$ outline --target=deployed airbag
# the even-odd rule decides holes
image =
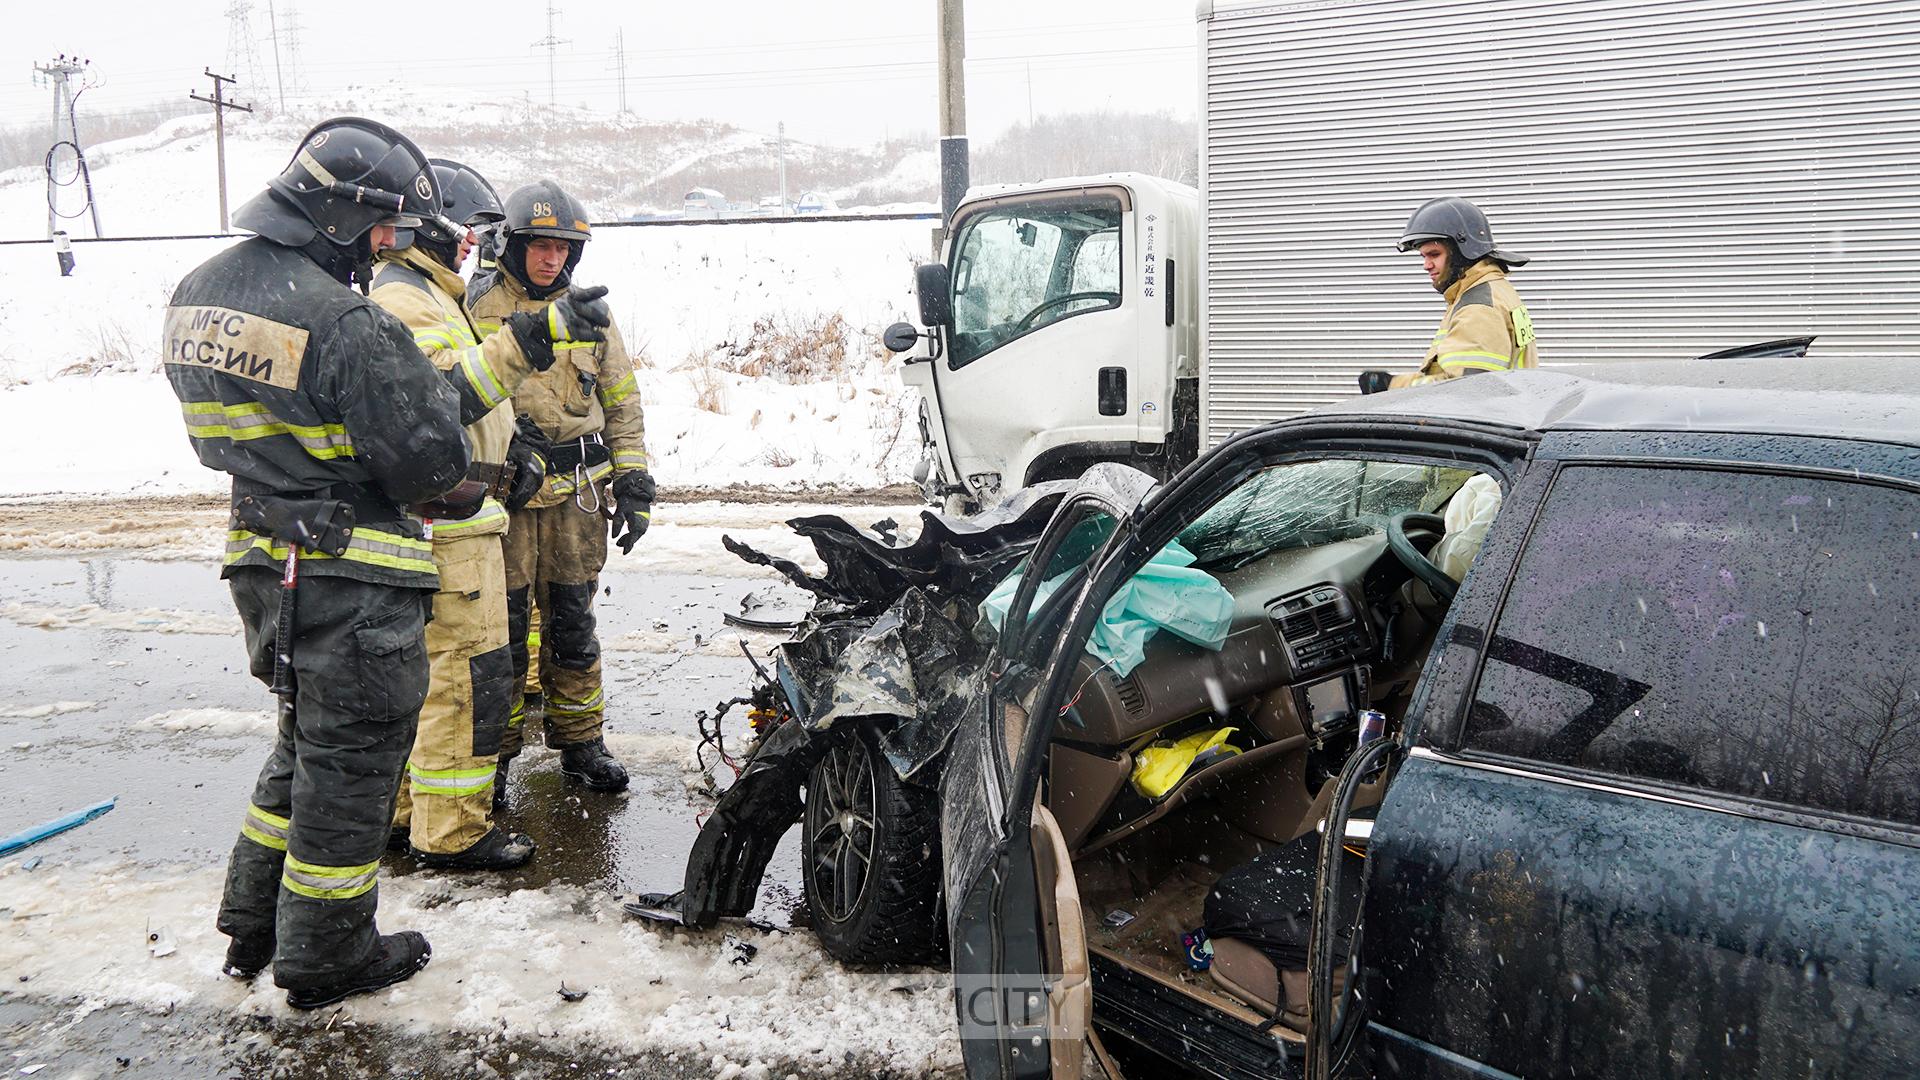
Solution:
[[[1109,598],[1087,644],[1086,652],[1106,663],[1122,678],[1144,661],[1146,644],[1161,628],[1208,650],[1220,651],[1229,631],[1233,609],[1233,595],[1213,576],[1193,567],[1195,556],[1175,540],[1164,547]],[[1016,572],[1000,582],[983,602],[982,611],[995,629],[1001,628],[1022,576]],[[1038,609],[1070,574],[1063,574],[1038,586],[1032,606]]]

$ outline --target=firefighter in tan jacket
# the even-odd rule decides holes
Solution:
[[[1508,269],[1526,264],[1528,257],[1495,247],[1486,215],[1466,199],[1447,197],[1429,201],[1415,210],[1398,245],[1400,251],[1419,251],[1431,285],[1447,299],[1447,310],[1418,372],[1396,375],[1380,371],[1362,372],[1360,382],[1363,393],[1443,381],[1483,371],[1502,371],[1536,367],[1536,347],[1530,314],[1506,276]]]
[[[421,863],[439,869],[501,870],[525,864],[535,850],[529,837],[493,826],[490,806],[498,775],[496,760],[517,692],[507,640],[506,581],[502,540],[510,522],[507,506],[525,502],[541,485],[546,469],[537,441],[519,437],[508,397],[521,385],[532,357],[544,366],[575,339],[596,338],[607,321],[605,302],[583,293],[562,299],[560,319],[530,314],[481,343],[476,321],[463,305],[466,285],[457,272],[471,248],[470,226],[503,216],[498,198],[478,172],[457,163],[437,160],[430,163],[446,206],[439,218],[424,220],[402,247],[382,253],[370,297],[405,324],[428,359],[441,370],[457,370],[490,410],[465,428],[471,459],[466,482],[431,521],[431,539],[439,583],[426,633],[431,683],[396,806],[391,847],[409,844]]]
[[[633,365],[616,327],[608,325],[603,342],[563,351],[552,369],[526,381],[514,396],[513,409],[539,428],[551,442],[548,478],[526,508],[513,513],[506,543],[509,639],[518,687],[529,669],[528,636],[530,613],[537,603],[541,619],[538,671],[541,697],[516,705],[502,748],[503,761],[519,750],[529,703],[544,710],[547,746],[561,750],[563,774],[601,792],[625,789],[628,773],[607,749],[603,736],[604,694],[592,599],[607,556],[609,530],[626,553],[648,528],[655,486],[647,471],[642,410]],[[471,304],[483,332],[517,313],[540,312],[568,288],[591,232],[584,207],[550,180],[513,191],[506,201],[505,242],[496,273],[475,279]]]

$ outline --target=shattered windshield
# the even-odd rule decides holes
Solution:
[[[956,369],[1012,340],[1071,315],[1118,306],[1121,301],[1121,247],[1119,231],[1123,210],[1118,198],[1108,195],[1088,195],[1066,198],[1054,197],[982,211],[965,221],[955,251],[952,302],[955,321],[950,365]]]
[[[1387,519],[1406,511],[1431,512],[1443,504],[1474,473],[1466,469],[1376,461],[1332,459],[1273,466],[1255,475],[1180,533],[1178,541],[1194,554],[1199,566],[1212,566],[1279,549],[1313,546],[1382,531]]]

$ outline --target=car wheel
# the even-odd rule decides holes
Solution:
[[[890,965],[920,963],[933,959],[940,951],[938,908],[940,870],[937,793],[900,780],[879,751],[877,737],[866,729],[841,732],[812,769],[806,787],[802,864],[808,911],[814,929],[827,951],[843,962]]]

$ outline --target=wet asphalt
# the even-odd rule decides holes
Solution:
[[[83,558],[0,558],[0,835],[114,795],[118,807],[104,817],[29,850],[50,862],[131,861],[138,865],[223,864],[271,736],[262,732],[165,731],[150,718],[183,708],[270,712],[274,699],[246,671],[236,623],[232,633],[162,631],[183,621],[204,631],[233,615],[226,588],[209,562],[158,562],[105,553]],[[195,1013],[165,1018],[131,1007],[83,1008],[26,995],[0,972],[0,1076],[31,1062],[45,1064],[42,1079],[82,1076],[710,1076],[708,1068],[498,1039],[425,1052],[422,1036],[360,1030],[275,1029],[270,1018]],[[689,793],[681,767],[663,755],[629,762],[634,782],[625,795],[595,795],[563,780],[555,752],[530,748],[512,772],[508,825],[532,835],[540,847],[536,860],[508,882],[519,889],[558,883],[619,893],[676,888],[707,801]],[[728,631],[721,617],[751,591],[767,603],[760,616],[804,611],[806,594],[773,579],[616,570],[607,575],[597,604],[603,642],[636,632],[679,649]],[[751,670],[745,657],[626,648],[605,653],[609,736],[693,736],[695,712],[744,691]],[[755,918],[785,925],[798,901],[798,873],[790,842],[774,858]],[[405,855],[389,855],[383,874],[419,874]],[[122,625],[32,626],[46,615],[84,622],[93,619]],[[56,702],[92,703],[84,709],[33,715]],[[150,609],[185,617],[127,616]]]

